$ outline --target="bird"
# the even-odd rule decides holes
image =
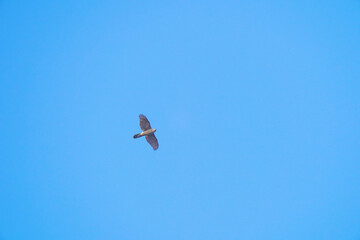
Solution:
[[[153,150],[157,150],[159,146],[157,139],[154,134],[154,133],[156,130],[157,129],[152,129],[149,121],[148,120],[145,115],[141,114],[139,115],[140,123],[140,127],[142,131],[143,132],[134,135],[133,137],[134,139],[139,138],[143,136],[145,136],[146,139],[148,143],[152,146]]]

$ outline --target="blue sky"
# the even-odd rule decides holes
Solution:
[[[2,0],[0,7],[0,239],[70,240],[75,239],[285,239],[339,239],[360,239],[360,3],[356,1],[95,1],[12,1]],[[156,131],[160,146],[156,152],[142,139],[132,139],[133,134],[139,132],[138,116],[145,113]]]

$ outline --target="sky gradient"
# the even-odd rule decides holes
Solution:
[[[349,240],[360,239],[360,1],[249,1],[15,1],[1,0],[0,8],[0,239],[68,240],[77,239],[152,239],[156,240],[198,239]],[[134,140],[132,136],[140,131],[138,114],[145,114],[156,131],[160,149],[153,151],[143,138]]]

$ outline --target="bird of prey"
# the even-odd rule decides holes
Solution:
[[[153,150],[157,150],[159,146],[157,139],[154,134],[154,132],[157,130],[151,128],[150,123],[146,117],[142,114],[139,115],[140,123],[140,127],[142,131],[142,132],[133,136],[134,139],[137,138],[144,136],[149,144],[152,146]]]

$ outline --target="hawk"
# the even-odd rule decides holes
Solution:
[[[133,136],[134,139],[137,138],[144,136],[149,144],[152,146],[153,150],[157,150],[159,146],[157,139],[154,134],[154,132],[157,130],[151,128],[150,123],[146,117],[142,114],[139,115],[140,123],[140,127],[142,131],[142,132]]]

